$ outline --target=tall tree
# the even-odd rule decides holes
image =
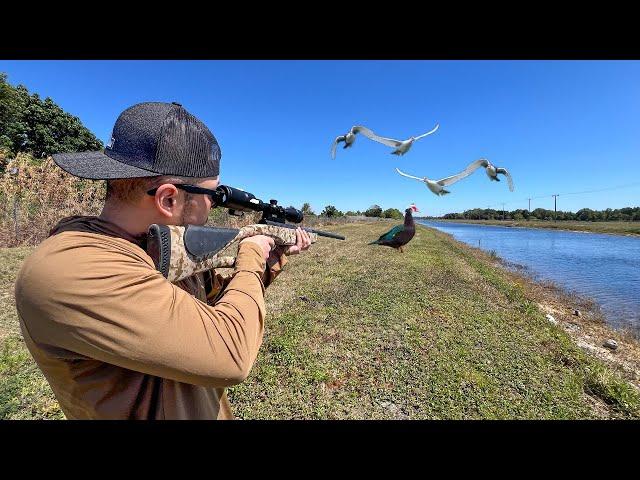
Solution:
[[[381,217],[382,213],[383,212],[381,207],[377,205],[372,205],[369,209],[365,211],[364,215],[368,217]]]
[[[305,202],[302,206],[301,210],[304,216],[305,215],[315,215],[315,214],[312,209],[311,205],[307,202]]]
[[[65,112],[49,96],[42,101],[38,93],[30,94],[26,87],[22,85],[14,87],[9,84],[5,73],[0,73],[0,146],[8,149],[13,155],[21,152],[30,154],[37,158],[43,158],[55,153],[82,151],[99,150],[103,148],[102,142],[82,124],[79,118]]]
[[[385,210],[382,215],[384,218],[401,219],[403,218],[403,213],[398,210],[398,209],[394,208],[390,208],[386,210]]]
[[[343,212],[339,211],[335,206],[329,205],[325,207],[323,211],[322,211],[321,215],[328,217],[335,217],[344,216]]]

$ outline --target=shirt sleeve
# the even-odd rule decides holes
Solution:
[[[270,257],[268,261],[263,278],[264,287],[268,287],[282,271],[284,267],[288,262],[287,256],[284,253],[280,252],[280,254],[274,257]]]
[[[151,260],[142,249],[109,243],[95,245],[67,247],[32,260],[20,273],[16,287],[16,302],[19,313],[31,337],[37,342],[62,348],[108,363],[136,371],[185,383],[213,387],[222,387],[237,384],[246,378],[255,360],[263,338],[265,312],[263,275],[265,263],[259,246],[249,243],[240,245],[233,277],[229,280],[219,300],[211,307],[168,281],[154,268]]]

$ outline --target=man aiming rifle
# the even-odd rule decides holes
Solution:
[[[251,370],[263,338],[265,314],[264,291],[286,264],[288,256],[308,250],[311,240],[309,233],[297,227],[294,240],[275,248],[274,235],[253,235],[240,239],[232,276],[223,277],[208,269],[171,283],[165,278],[147,252],[147,236],[151,225],[177,227],[204,225],[217,198],[199,190],[215,191],[219,185],[220,147],[207,126],[176,103],[141,103],[122,111],[115,124],[111,140],[104,151],[54,155],[55,163],[70,174],[83,178],[107,180],[107,199],[99,217],[71,217],[61,220],[42,244],[26,259],[18,275],[15,292],[21,328],[27,346],[50,385],[68,419],[233,419],[224,388],[242,382]]]

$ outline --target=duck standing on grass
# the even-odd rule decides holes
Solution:
[[[403,253],[402,247],[408,243],[415,236],[415,224],[411,213],[419,211],[415,204],[411,204],[410,207],[405,210],[404,225],[398,225],[382,235],[376,240],[368,244],[371,245],[375,244],[380,245],[389,246],[398,250]]]

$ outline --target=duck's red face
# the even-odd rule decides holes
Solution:
[[[414,205],[416,204],[411,204],[409,208],[414,212],[419,212],[418,208]]]

